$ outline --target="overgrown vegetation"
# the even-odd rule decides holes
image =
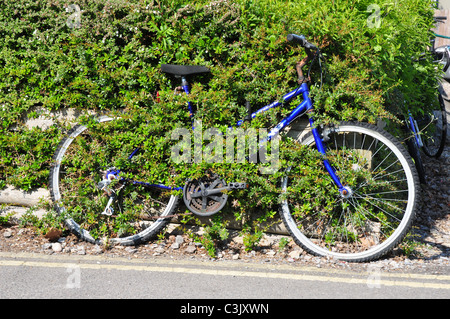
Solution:
[[[10,222],[10,220],[13,215],[12,213],[4,214],[3,213],[3,209],[4,211],[5,205],[3,204],[1,205],[0,206],[0,226],[9,224]]]
[[[177,79],[168,77],[159,71],[161,63],[205,65],[211,69],[213,75],[196,78],[191,97],[204,127],[226,127],[245,116],[244,101],[248,100],[255,109],[277,99],[296,85],[295,63],[304,55],[303,49],[286,43],[287,33],[303,34],[322,49],[327,61],[327,72],[322,88],[312,87],[312,94],[321,121],[352,120],[375,122],[379,119],[394,123],[407,104],[412,111],[417,111],[432,103],[435,92],[435,70],[431,60],[414,59],[427,50],[433,19],[432,1],[418,0],[391,1],[379,0],[375,2],[381,11],[372,10],[374,0],[308,0],[292,1],[270,0],[247,1],[127,0],[20,0],[1,2],[0,10],[0,189],[9,184],[25,190],[47,186],[50,161],[59,140],[72,124],[58,121],[50,128],[29,128],[24,124],[27,118],[42,116],[52,117],[51,112],[68,109],[98,113],[121,112],[136,125],[136,129],[127,133],[131,142],[136,142],[144,133],[159,132],[167,133],[178,126],[189,127],[190,120],[184,106],[186,97],[173,95],[173,88],[179,84]],[[227,208],[239,219],[244,219],[247,246],[251,247],[260,237],[261,225],[273,217],[279,195],[277,174],[268,177],[259,175],[257,165],[249,163],[217,166],[204,163],[194,166],[176,166],[180,179],[201,174],[211,167],[225,179],[252,183],[252,190],[235,192],[233,204]],[[142,169],[148,176],[167,181],[171,163],[162,160],[170,149],[165,135],[158,134],[144,143],[147,149],[158,149],[160,156],[144,158]],[[269,127],[290,110],[289,105],[253,122],[253,127]],[[305,176],[313,177],[307,182],[314,184],[315,160],[304,156]],[[218,218],[205,241],[223,237],[219,229],[225,222]],[[281,146],[282,166],[297,157],[283,153],[291,147],[288,143]],[[78,25],[75,19],[74,3],[82,10]],[[248,218],[255,211],[264,211],[261,217]],[[157,90],[163,103],[156,103]],[[319,82],[313,70],[313,81]]]

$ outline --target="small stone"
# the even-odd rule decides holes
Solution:
[[[405,259],[404,264],[407,266],[412,266],[413,264],[413,262],[409,259]]]
[[[80,255],[86,255],[86,251],[84,246],[78,246],[77,249],[77,254]]]
[[[52,248],[52,244],[50,243],[46,243],[42,245],[42,249],[45,250],[51,249]]]
[[[135,248],[131,247],[127,247],[126,246],[125,251],[127,251],[127,252],[132,254],[137,252],[138,250]]]
[[[234,254],[232,257],[233,260],[238,260],[240,256],[238,255],[240,254]]]
[[[93,249],[93,252],[97,254],[103,253],[102,252],[102,248],[97,244],[96,244]]]
[[[162,247],[158,247],[155,249],[155,253],[161,254],[165,252],[165,249]]]
[[[184,240],[183,236],[179,235],[177,235],[175,239],[175,243],[178,243],[180,246],[184,241]]]
[[[180,248],[180,244],[178,242],[174,242],[171,246],[172,249],[179,249]]]
[[[62,231],[60,230],[55,228],[51,228],[46,234],[44,237],[48,239],[50,242],[54,242],[58,240],[61,236],[62,235]]]
[[[244,236],[237,236],[233,238],[232,237],[232,241],[236,244],[241,245],[243,245],[244,242],[243,237]]]
[[[293,251],[288,254],[290,258],[295,259],[293,260],[298,259],[300,258],[300,256],[301,252],[299,250],[295,250]]]
[[[269,250],[266,254],[266,256],[270,257],[274,257],[276,253],[274,250]]]
[[[186,253],[193,253],[197,250],[195,245],[189,245],[185,250]]]
[[[389,266],[393,268],[394,269],[395,269],[399,268],[399,264],[395,261],[391,261],[389,264]]]
[[[61,252],[62,250],[62,245],[60,243],[56,242],[57,243],[53,243],[51,247],[53,248],[51,249],[55,252]]]
[[[6,238],[8,238],[12,237],[12,231],[9,229],[8,229],[3,232],[3,236]]]

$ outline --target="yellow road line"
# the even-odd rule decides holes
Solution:
[[[32,253],[20,253],[0,252],[0,259],[5,258],[17,259],[20,258],[54,261],[55,259],[66,262],[78,263],[84,261],[102,263],[120,262],[127,263],[151,265],[165,265],[160,267],[166,268],[172,265],[186,267],[221,267],[234,268],[243,266],[255,269],[275,271],[307,272],[322,273],[327,275],[354,276],[356,275],[363,276],[376,273],[377,267],[375,263],[372,270],[369,269],[365,272],[351,271],[343,269],[334,269],[320,268],[309,266],[283,265],[271,264],[273,265],[263,264],[244,264],[240,262],[229,261],[221,263],[207,261],[185,260],[177,260],[160,257],[153,259],[146,259],[136,258],[130,259],[122,257],[112,257],[88,255],[81,256],[71,255],[51,255]],[[403,273],[390,273],[380,270],[379,273],[383,278],[400,278],[416,280],[419,279],[427,280],[450,281],[450,275]]]
[[[381,279],[385,274],[380,274],[377,280],[369,279],[370,274],[366,274],[367,278],[362,278],[360,273],[358,278],[338,277],[331,274],[323,275],[299,274],[272,272],[231,270],[203,268],[194,268],[179,266],[167,265],[163,266],[143,265],[135,264],[131,265],[111,264],[75,263],[59,262],[37,261],[15,260],[0,260],[0,266],[46,267],[49,268],[57,268],[78,267],[82,269],[107,270],[138,271],[176,273],[203,275],[241,277],[250,277],[276,279],[307,281],[317,281],[334,283],[357,284],[374,284],[381,286],[390,286],[419,288],[442,289],[450,290],[450,283],[445,283],[427,282],[419,281],[424,276],[418,276],[410,273],[408,279],[415,279],[418,281],[411,281],[391,280]],[[435,276],[430,276],[434,279],[440,279]],[[299,269],[296,271],[303,271],[303,269]]]

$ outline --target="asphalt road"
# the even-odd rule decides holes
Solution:
[[[370,267],[365,272],[284,265],[253,264],[242,262],[231,262],[176,260],[159,258],[151,259],[127,259],[92,256],[69,256],[34,254],[0,253],[0,299],[42,298],[59,299],[85,298],[83,299],[112,298],[177,299],[181,300],[168,310],[176,314],[189,309],[186,300],[197,300],[197,305],[201,305],[201,299],[221,299],[220,305],[216,305],[216,312],[238,315],[238,312],[247,312],[251,308],[223,301],[230,299],[252,299],[263,305],[267,299],[338,298],[403,298],[414,299],[419,298],[446,299],[450,298],[450,272],[434,275],[383,272],[379,269]],[[261,306],[258,311],[266,311],[265,307]]]

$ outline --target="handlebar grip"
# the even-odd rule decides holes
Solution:
[[[304,41],[306,41],[306,39],[304,35],[288,34],[287,37],[287,41],[293,41],[299,43],[299,44],[303,44]]]
[[[292,42],[292,41],[299,44],[307,49],[318,50],[318,48],[314,45],[307,41],[304,35],[288,34],[287,37],[287,41]]]

